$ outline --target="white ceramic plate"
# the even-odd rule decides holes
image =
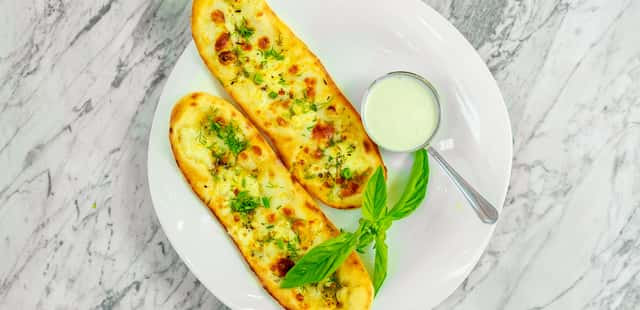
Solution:
[[[508,117],[503,100],[494,79],[477,53],[456,29],[432,9],[417,0],[390,1],[380,0],[350,0],[301,1],[269,0],[272,8],[320,58],[337,83],[356,106],[368,84],[377,77],[390,71],[403,70],[415,72],[427,78],[439,89],[443,108],[443,122],[435,142],[449,161],[500,209],[504,201],[510,176],[512,151],[512,136]],[[169,112],[179,98],[192,91],[206,91],[229,99],[228,95],[211,76],[199,57],[194,45],[190,44],[177,63],[160,98],[150,136],[148,156],[148,174],[153,203],[161,225],[176,251],[202,283],[225,304],[234,309],[278,309],[278,305],[262,288],[221,226],[192,192],[176,166],[168,141]],[[492,235],[494,227],[481,223],[460,194],[432,160],[432,173],[427,199],[412,216],[393,225],[389,232],[389,275],[374,302],[374,309],[426,309],[437,305],[461,283],[477,262]],[[411,165],[411,156],[404,154],[383,152],[393,196],[406,178]],[[360,210],[343,211],[322,207],[337,226],[350,230],[355,229]],[[370,258],[364,257],[366,264],[371,265]]]

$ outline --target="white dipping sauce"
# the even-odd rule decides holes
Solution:
[[[438,124],[439,113],[435,95],[430,88],[417,78],[403,74],[393,74],[376,82],[368,92],[363,107],[363,115],[366,128],[371,138],[382,147],[392,151],[406,151],[413,150],[421,146],[432,136]]]

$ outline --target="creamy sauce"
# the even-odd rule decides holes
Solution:
[[[363,115],[367,130],[372,139],[382,147],[392,151],[409,151],[417,148],[426,142],[433,134],[437,126],[439,113],[436,98],[431,89],[421,81],[416,78],[407,75],[395,74],[378,81],[370,89],[363,107]]]

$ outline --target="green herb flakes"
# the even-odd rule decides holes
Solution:
[[[252,79],[255,84],[262,84],[264,81],[264,75],[259,72],[254,73],[254,74]]]
[[[270,198],[265,196],[266,197],[262,197],[262,205],[266,208],[270,208],[271,205]]]
[[[248,26],[247,20],[244,17],[239,25],[236,25],[236,33],[245,39],[249,39],[255,32],[255,29]]]
[[[272,47],[268,50],[264,51],[263,56],[265,59],[266,60],[272,58],[276,60],[284,60],[285,57],[284,57],[283,53],[276,50]]]
[[[236,212],[245,213],[251,211],[260,206],[260,202],[257,198],[250,195],[248,191],[240,191],[231,201],[231,209]]]
[[[343,168],[341,171],[341,177],[346,180],[349,180],[353,178],[353,176],[352,171],[348,168]]]

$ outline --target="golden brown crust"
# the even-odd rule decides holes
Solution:
[[[316,300],[311,293],[314,287],[302,289],[282,289],[278,286],[283,270],[273,270],[272,261],[285,258],[282,250],[269,244],[262,244],[259,235],[265,232],[289,244],[293,240],[286,235],[297,235],[300,255],[315,245],[338,234],[337,230],[298,183],[292,180],[286,169],[260,134],[232,105],[219,98],[203,93],[195,93],[183,97],[175,106],[171,114],[169,136],[171,148],[179,168],[196,195],[212,211],[216,218],[225,228],[236,246],[267,291],[286,309],[348,309],[347,305],[355,309],[368,309],[373,297],[371,282],[358,256],[354,252],[335,274],[341,286],[340,294],[336,293],[334,305],[331,300]],[[234,124],[241,135],[248,143],[235,160],[220,166],[213,161],[213,154],[216,150],[199,141],[203,123],[212,119],[222,124]],[[257,181],[256,193],[268,198],[272,205],[255,209],[252,214],[243,215],[233,210],[229,197],[238,196],[238,190],[246,190],[242,184],[249,175]],[[268,222],[275,224],[274,231],[268,231],[263,225]],[[270,189],[261,185],[274,183],[278,189]],[[240,216],[248,216],[247,222],[237,221]],[[317,302],[323,302],[320,307]]]
[[[315,166],[311,166],[309,158],[304,154],[299,154],[299,149],[305,146],[327,149],[334,148],[327,139],[320,141],[306,140],[300,137],[305,135],[304,126],[296,127],[292,122],[281,117],[286,111],[285,107],[275,112],[281,115],[270,117],[268,109],[276,109],[271,107],[261,107],[259,101],[269,101],[258,87],[250,83],[232,83],[233,78],[239,75],[232,62],[221,63],[218,56],[232,50],[216,51],[214,45],[219,33],[233,32],[232,12],[228,10],[225,17],[227,24],[214,23],[209,17],[215,11],[228,9],[227,1],[219,0],[195,0],[193,5],[192,26],[193,37],[199,52],[206,65],[219,80],[235,101],[241,106],[253,123],[265,133],[273,143],[286,166],[307,191],[326,204],[338,208],[356,208],[361,206],[361,196],[367,177],[378,166],[384,166],[378,148],[366,134],[359,115],[332,79],[318,58],[308,48],[275,14],[264,0],[249,0],[231,1],[245,16],[241,17],[256,27],[254,38],[244,39],[237,36],[236,41],[249,41],[255,48],[260,48],[262,39],[277,32],[278,38],[269,40],[269,47],[273,49],[279,39],[284,42],[280,46],[285,57],[283,68],[265,70],[265,76],[271,73],[280,73],[292,79],[291,84],[297,83],[294,76],[310,75],[318,86],[311,83],[303,90],[295,89],[295,96],[309,95],[313,96],[322,94],[322,98],[330,98],[331,106],[317,113],[321,116],[341,124],[341,131],[336,134],[338,141],[342,135],[347,138],[342,141],[366,141],[357,144],[352,158],[347,158],[344,164],[354,166],[353,171],[363,175],[360,183],[345,191],[339,180],[340,172],[337,168],[328,168],[327,158],[335,155],[335,150],[331,150],[323,160],[314,160]],[[276,85],[273,90],[275,94],[289,93],[289,97],[279,98],[273,100],[295,101],[293,85],[291,90],[287,89],[288,85],[278,90]],[[363,143],[371,146],[370,150],[364,151]],[[309,170],[313,170],[312,178],[307,178]],[[345,145],[339,146],[344,150]],[[254,100],[253,96],[260,97]],[[243,66],[242,71],[247,72]]]

